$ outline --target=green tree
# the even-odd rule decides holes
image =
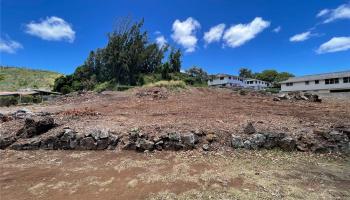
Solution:
[[[185,71],[187,75],[189,75],[190,78],[186,80],[186,82],[192,85],[197,83],[198,84],[206,84],[209,78],[208,74],[201,68],[199,67],[194,66]]]
[[[143,31],[142,32],[143,20],[132,24],[129,18],[124,19],[119,21],[116,27],[112,32],[108,34],[108,42],[106,47],[92,51],[90,53],[84,64],[78,67],[70,78],[60,78],[56,80],[57,82],[55,90],[59,91],[64,85],[68,85],[72,90],[91,90],[96,84],[107,82],[124,85],[136,85],[143,84],[143,75],[156,72],[156,70],[168,73],[173,72],[171,71],[179,72],[181,67],[181,52],[178,50],[171,53],[168,64],[164,67],[162,63],[164,55],[168,48],[159,48],[155,43],[151,43],[148,41],[147,32]]]
[[[239,71],[239,76],[245,78],[254,78],[254,76],[251,70],[247,68],[240,68]]]
[[[278,76],[278,72],[275,70],[265,70],[260,73],[257,73],[256,78],[260,80],[266,81],[272,83],[276,81],[276,77]]]
[[[181,52],[178,48],[177,50],[171,49],[171,51],[169,55],[169,61],[170,67],[172,72],[180,72],[181,68]]]

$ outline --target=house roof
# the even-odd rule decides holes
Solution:
[[[334,78],[346,77],[350,77],[350,70],[348,71],[336,72],[320,74],[310,75],[301,76],[297,77],[292,77],[285,81],[279,82],[282,83],[300,82],[307,81],[318,80]]]
[[[34,91],[30,91],[28,92],[0,92],[0,96],[9,96],[24,95],[31,95],[38,94],[38,92]]]

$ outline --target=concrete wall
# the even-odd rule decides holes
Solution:
[[[323,92],[328,91],[332,89],[350,89],[350,83],[343,83],[343,78],[339,78],[339,83],[337,84],[330,84],[326,85],[325,82],[325,80],[319,80],[319,84],[315,84],[315,81],[309,81],[309,85],[306,85],[305,82],[295,82],[294,81],[293,86],[286,86],[286,83],[281,84],[281,90],[282,92],[297,91],[310,91]]]

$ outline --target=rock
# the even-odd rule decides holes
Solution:
[[[273,100],[274,101],[280,101],[282,100],[278,97],[274,97]]]
[[[301,95],[301,99],[304,100],[308,101],[310,99],[306,97],[307,96]]]
[[[22,139],[24,140],[18,141],[10,146],[9,148],[15,150],[35,150],[39,149],[41,141],[40,142],[40,138],[36,137],[37,138]]]
[[[182,141],[185,146],[185,148],[189,149],[193,149],[195,146],[195,145],[198,141],[198,139],[196,135],[192,133],[188,133],[190,134],[183,135],[181,138]]]
[[[118,135],[110,134],[109,135],[109,145],[112,146],[117,146],[119,139]]]
[[[338,131],[334,131],[334,130],[330,132],[326,135],[327,140],[331,142],[338,142],[347,140],[347,135],[344,134]]]
[[[94,150],[98,147],[97,146],[95,142],[94,138],[90,137],[83,137],[85,138],[81,139],[80,144],[80,148],[86,150]]]
[[[239,148],[243,148],[244,146],[244,144],[242,138],[239,136],[232,135],[231,144],[234,149]]]
[[[12,144],[16,141],[16,138],[14,136],[8,135],[7,136],[0,134],[0,149],[4,149],[11,145]]]
[[[147,150],[151,151],[152,150],[154,149],[154,142],[153,142],[149,140],[143,139],[139,139],[136,144],[137,149],[142,151]]]
[[[245,140],[243,143],[244,148],[247,149],[252,149],[251,144],[251,143],[249,140]]]
[[[108,138],[105,138],[97,140],[97,150],[102,150],[107,149],[108,145],[109,145],[109,141]]]
[[[279,147],[283,150],[286,151],[292,151],[296,149],[296,142],[292,137],[288,136],[286,137],[285,137],[278,142]]]
[[[208,144],[203,144],[202,149],[205,151],[209,151],[210,147]]]
[[[162,150],[164,142],[161,140],[156,143],[155,144],[155,149],[159,150],[160,152]]]
[[[62,149],[75,149],[76,145],[77,147],[77,142],[75,141],[76,137],[76,133],[73,130],[69,129],[64,129],[64,132],[60,139],[60,144],[59,148]]]
[[[33,116],[34,114],[29,110],[25,108],[23,108],[18,110],[13,114],[15,118],[20,119],[22,119]]]
[[[179,133],[173,132],[168,134],[168,139],[171,141],[179,142],[181,139],[181,137]]]
[[[263,133],[265,136],[266,140],[263,146],[266,149],[271,149],[277,146],[278,146],[278,141],[279,141],[286,136],[285,135],[284,133]]]
[[[252,134],[256,133],[256,131],[252,123],[250,122],[249,122],[244,129],[244,133],[247,134]]]
[[[39,135],[46,132],[54,127],[55,127],[54,119],[51,117],[44,117],[44,118],[36,120],[35,120],[32,118],[26,118],[24,127],[18,131],[16,135],[21,137],[22,138],[31,138],[31,137]]]
[[[261,134],[257,133],[259,134],[252,135],[254,136],[250,139],[251,144],[251,148],[255,149],[259,149],[260,148],[265,144],[266,140],[266,139],[265,135]]]
[[[95,129],[91,131],[90,134],[96,141],[100,139],[104,139],[108,138],[109,134],[107,131]]]
[[[217,137],[215,133],[210,133],[206,135],[206,140],[211,143],[212,142],[216,141]]]

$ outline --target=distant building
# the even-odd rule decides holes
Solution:
[[[350,92],[350,71],[342,71],[344,72],[339,72],[320,74],[303,76],[297,77],[293,77],[281,82],[281,91],[284,92],[298,91],[311,92],[325,93],[346,92]]]
[[[224,74],[219,74],[214,76],[209,80],[208,81],[208,86],[213,86],[232,87],[239,87],[246,88],[259,89],[263,89],[270,86],[271,85],[267,82],[261,80],[255,79],[247,79],[240,77],[232,75]]]
[[[246,87],[260,90],[261,89],[265,89],[265,88],[270,86],[270,83],[268,82],[256,79],[246,79],[244,80],[245,86]]]

